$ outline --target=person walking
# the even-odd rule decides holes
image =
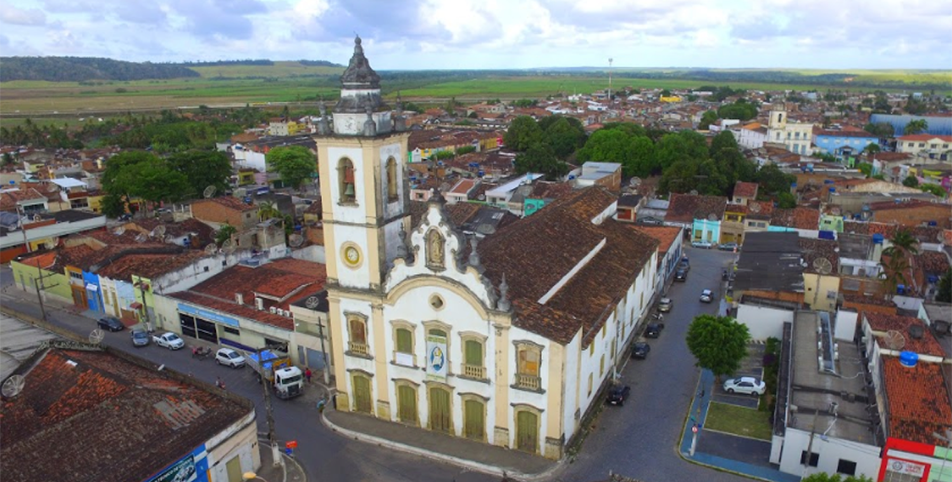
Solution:
[[[312,374],[311,370],[308,366],[305,371],[305,377],[307,382],[310,383]]]

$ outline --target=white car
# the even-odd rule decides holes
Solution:
[[[171,332],[167,332],[160,335],[153,335],[153,342],[160,347],[168,348],[170,350],[177,350],[183,348],[185,345],[184,341],[176,334]]]
[[[723,388],[727,393],[735,393],[757,395],[762,395],[765,391],[765,386],[764,382],[760,381],[753,377],[742,377],[724,381]]]
[[[710,242],[704,241],[692,241],[691,246],[697,248],[710,249],[714,247],[714,246],[715,245]]]
[[[220,365],[228,366],[234,368],[242,368],[245,364],[245,358],[234,350],[227,348],[222,348],[217,351],[215,358],[216,362]]]
[[[711,303],[713,300],[713,294],[711,290],[707,289],[706,289],[701,292],[700,301],[706,303]]]

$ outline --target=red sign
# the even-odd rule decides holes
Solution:
[[[294,440],[286,442],[286,448],[290,449],[294,449],[297,448],[298,444],[297,441]]]

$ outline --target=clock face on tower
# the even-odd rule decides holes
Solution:
[[[346,264],[352,267],[357,267],[360,263],[360,253],[359,249],[355,246],[346,246],[343,250],[343,258]]]

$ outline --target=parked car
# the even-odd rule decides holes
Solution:
[[[679,268],[676,272],[674,280],[682,282],[686,281],[688,270]]]
[[[739,245],[735,242],[728,242],[730,243],[725,243],[718,245],[718,249],[721,250],[726,251],[730,251],[739,250]]]
[[[645,342],[636,342],[633,346],[632,355],[631,353],[632,358],[641,359],[645,359],[650,351],[650,345]]]
[[[177,334],[170,332],[159,335],[154,335],[153,340],[158,346],[167,348],[170,350],[177,350],[183,348],[185,345],[184,341]]]
[[[713,248],[714,244],[710,242],[706,241],[692,241],[691,245],[696,248],[709,249]]]
[[[664,329],[664,325],[661,323],[651,323],[647,325],[644,337],[651,338],[659,338],[660,332]]]
[[[234,350],[227,348],[222,348],[217,351],[215,358],[217,364],[239,369],[245,365],[245,358]]]
[[[713,300],[713,294],[711,290],[709,289],[704,289],[700,297],[700,301],[706,303],[711,303]]]
[[[726,380],[723,385],[723,389],[730,394],[736,393],[758,395],[762,395],[765,391],[765,383],[753,377],[742,377],[738,378]]]
[[[135,347],[139,347],[146,346],[150,344],[150,337],[146,331],[141,329],[132,329],[131,332],[131,337],[132,343]]]
[[[670,312],[673,306],[673,301],[669,298],[663,298],[659,301],[658,308],[658,312]]]
[[[121,331],[125,329],[125,325],[118,319],[114,317],[103,317],[96,322],[98,327],[112,332]]]
[[[612,405],[617,405],[622,406],[627,399],[629,398],[630,394],[630,387],[625,385],[615,385],[611,387],[608,397],[607,402]]]

